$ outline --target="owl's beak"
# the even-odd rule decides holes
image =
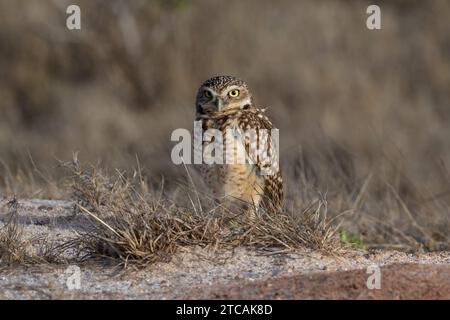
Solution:
[[[216,97],[216,99],[214,101],[215,106],[216,106],[218,111],[222,111],[223,107],[223,101],[220,97]]]

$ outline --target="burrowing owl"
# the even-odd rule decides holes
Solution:
[[[205,137],[210,128],[222,133],[223,153],[224,164],[202,164],[200,170],[202,176],[215,198],[222,203],[235,205],[246,210],[251,210],[261,208],[271,212],[281,211],[283,196],[283,185],[274,143],[271,137],[272,123],[265,114],[265,110],[256,108],[254,104],[252,95],[246,83],[232,76],[218,76],[205,81],[199,88],[196,100],[196,121],[201,121]],[[226,161],[230,155],[236,160],[240,158],[239,150],[243,151],[246,162],[232,162]],[[202,142],[203,150],[210,144],[214,142],[215,137]],[[268,152],[261,154],[255,149],[263,147],[267,147]],[[253,138],[256,134],[256,139],[250,139],[249,132],[253,132]],[[240,142],[242,149],[238,148]],[[232,136],[226,133],[232,132]],[[264,137],[262,133],[267,133]]]

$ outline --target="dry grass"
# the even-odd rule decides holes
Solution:
[[[17,213],[18,202],[15,197],[7,203],[10,210],[8,213],[9,218],[0,229],[0,267],[5,267],[7,268],[19,266],[29,266],[38,264],[43,265],[64,263],[64,255],[64,251],[68,249],[68,244],[59,244],[45,236],[25,237],[24,226],[17,221],[18,218]]]
[[[158,261],[166,261],[182,247],[198,246],[212,250],[230,249],[241,246],[245,246],[271,254],[292,251],[301,247],[316,249],[328,254],[337,254],[344,249],[337,237],[337,227],[331,224],[326,216],[327,210],[325,199],[312,204],[301,213],[285,212],[271,215],[261,211],[253,217],[237,212],[231,212],[217,205],[210,205],[207,211],[203,203],[211,202],[193,186],[193,194],[186,194],[191,207],[184,207],[163,196],[161,192],[156,193],[146,192],[140,188],[142,179],[137,173],[133,174],[134,180],[128,180],[123,173],[119,172],[112,176],[108,176],[91,166],[86,169],[81,169],[77,159],[64,165],[72,170],[74,195],[80,211],[89,217],[93,227],[91,231],[82,233],[72,242],[80,251],[82,260],[90,258],[110,258],[117,259],[125,265],[129,263],[145,265]]]
[[[0,1],[0,69],[4,76],[0,78],[0,195],[4,197],[16,194],[21,197],[66,198],[67,194],[54,158],[63,159],[75,149],[86,162],[101,162],[99,168],[127,170],[134,165],[136,154],[145,166],[140,172],[149,180],[136,183],[146,202],[161,200],[160,206],[179,215],[203,219],[195,194],[191,195],[197,207],[195,212],[178,181],[185,172],[170,162],[170,133],[177,128],[192,128],[195,93],[200,82],[214,74],[234,74],[248,81],[258,105],[265,107],[280,133],[280,160],[287,187],[286,221],[296,220],[308,203],[315,203],[320,193],[327,194],[328,219],[333,219],[343,211],[342,228],[349,238],[361,239],[368,248],[396,248],[409,251],[450,249],[450,89],[449,0],[379,1],[382,11],[382,30],[369,32],[365,27],[366,9],[371,1],[324,0],[320,1],[283,0],[279,2],[257,0],[199,1],[77,1],[82,8],[82,32],[68,32],[64,26],[66,4],[62,1],[43,0],[38,3],[18,1]],[[111,174],[96,172],[98,181],[86,181],[77,198],[88,198],[82,205],[95,215],[105,207],[130,205],[134,200],[116,198],[121,195],[137,196],[124,181],[111,180]],[[278,232],[276,237],[291,246],[290,240]],[[118,182],[125,191],[110,193]],[[164,190],[158,190],[161,175],[165,180]],[[254,229],[248,234],[268,232]],[[200,200],[209,202],[203,193]],[[297,228],[295,222],[286,229]],[[222,13],[211,18],[211,12]]]

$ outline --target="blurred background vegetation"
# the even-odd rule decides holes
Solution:
[[[55,182],[63,174],[58,170],[56,159],[69,160],[73,151],[79,151],[79,159],[86,162],[100,162],[103,167],[127,169],[136,165],[136,156],[152,182],[164,175],[169,193],[181,171],[170,162],[170,133],[176,128],[192,128],[196,90],[203,80],[217,74],[236,75],[249,83],[258,105],[266,107],[280,133],[280,152],[288,193],[287,206],[307,202],[320,192],[326,194],[333,212],[352,211],[344,223],[350,232],[363,235],[367,241],[381,245],[404,245],[436,249],[448,246],[450,233],[450,2],[446,0],[422,1],[416,0],[376,1],[382,9],[382,30],[371,31],[366,28],[366,9],[373,1],[217,0],[110,0],[50,1],[0,0],[0,197],[15,194],[28,197],[65,197]],[[69,31],[66,27],[66,7],[74,2],[82,8],[82,31]]]

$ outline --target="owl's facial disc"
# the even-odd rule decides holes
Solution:
[[[233,85],[229,86],[221,92],[221,96],[224,105],[221,111],[230,110],[234,110],[245,109],[246,105],[251,105],[251,97],[249,92],[247,88],[243,86]]]
[[[204,86],[200,88],[197,97],[197,114],[201,115],[212,114],[218,112],[222,112],[236,110],[245,109],[252,105],[252,101],[251,96],[246,86],[238,85],[229,85],[229,86],[222,88],[218,91],[216,89],[209,86]]]
[[[204,87],[199,90],[199,93],[197,97],[197,113],[202,114],[208,114],[213,113],[219,111],[219,106],[221,109],[222,105],[222,101],[220,101],[219,96],[215,91],[210,88]]]

